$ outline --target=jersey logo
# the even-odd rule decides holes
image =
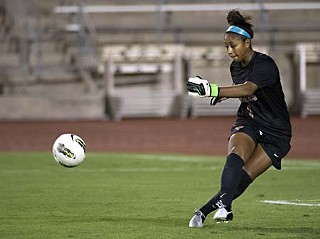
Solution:
[[[243,126],[238,126],[234,128],[236,129],[234,130],[238,131],[243,128],[245,127]]]
[[[241,96],[240,101],[243,103],[248,103],[249,102],[256,101],[259,99],[254,95],[250,95],[252,96],[242,97]]]

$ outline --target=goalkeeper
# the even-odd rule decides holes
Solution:
[[[291,123],[282,88],[278,67],[271,57],[262,53],[253,50],[251,40],[254,34],[252,29],[252,25],[249,21],[250,17],[244,16],[237,10],[231,10],[226,17],[230,26],[227,30],[224,37],[224,43],[228,54],[232,60],[230,67],[231,77],[234,84],[230,86],[220,87],[199,77],[189,78],[187,85],[188,93],[195,97],[211,97],[211,104],[214,105],[227,98],[239,98],[241,102],[237,114],[237,118],[231,130],[228,145],[228,152],[224,168],[222,172],[220,190],[204,205],[197,210],[189,223],[189,227],[202,227],[205,219],[208,214],[216,210],[213,218],[216,222],[233,220],[232,205],[233,200],[240,196],[256,178],[273,165],[277,169],[281,169],[281,159],[290,151],[291,129]]]

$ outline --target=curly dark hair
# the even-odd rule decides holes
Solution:
[[[233,26],[237,26],[243,29],[249,33],[252,39],[254,35],[253,29],[253,26],[249,21],[252,19],[251,16],[245,16],[240,13],[239,10],[235,9],[232,10],[227,13],[227,20],[230,26],[233,25]]]

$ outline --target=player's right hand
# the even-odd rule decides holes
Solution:
[[[197,76],[193,78],[189,78],[189,79],[187,83],[187,90],[189,91],[189,95],[196,97],[217,97],[219,94],[219,87],[215,84],[209,84],[207,80],[200,78],[202,77]]]

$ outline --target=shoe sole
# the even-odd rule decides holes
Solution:
[[[232,221],[229,220],[217,220],[215,221],[217,224],[224,223],[228,223]]]
[[[228,223],[232,221],[225,218],[216,218],[214,219],[213,219],[217,224],[222,223]]]
[[[189,224],[189,228],[203,228],[203,226],[190,226]]]

